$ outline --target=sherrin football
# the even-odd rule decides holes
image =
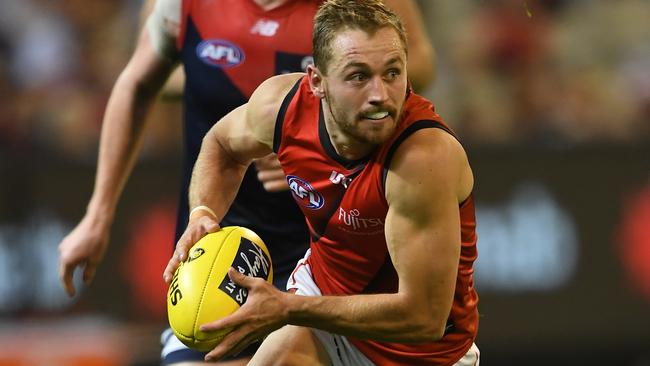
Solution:
[[[201,351],[208,351],[214,348],[230,330],[206,333],[199,330],[200,325],[220,319],[236,311],[247,300],[247,291],[230,280],[227,273],[229,268],[233,267],[245,275],[263,278],[271,284],[273,280],[272,265],[269,251],[261,238],[252,231],[243,227],[231,226],[206,235],[191,248],[185,261],[180,264],[173,277],[168,291],[167,302],[168,315],[170,326],[177,338],[190,348]]]

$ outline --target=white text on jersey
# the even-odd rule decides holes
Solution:
[[[253,27],[250,32],[253,34],[258,34],[267,37],[271,37],[275,35],[280,24],[276,21],[263,19],[259,19]]]

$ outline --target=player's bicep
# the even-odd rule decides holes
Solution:
[[[269,153],[270,149],[264,144],[259,141],[258,132],[250,120],[249,104],[244,104],[229,113],[213,126],[203,143],[218,144],[221,149],[234,161],[243,165],[248,165],[254,159],[264,156]]]
[[[450,299],[456,275],[460,249],[460,223],[458,207],[452,199],[440,197],[434,198],[423,195],[417,203],[409,204],[401,208],[397,207],[390,207],[386,219],[386,235],[391,257],[399,277],[399,291],[409,296],[423,297],[417,301],[429,299],[437,302],[442,299]],[[425,209],[407,209],[406,206],[427,205],[432,206]],[[442,302],[443,308],[447,302]],[[436,198],[438,203],[433,203]]]
[[[235,109],[218,122],[209,133],[221,146],[230,156],[234,160],[242,164],[249,164],[252,159],[259,158],[272,153],[272,149],[276,119],[282,102],[290,89],[301,76],[301,74],[286,74],[273,77],[263,82],[255,91],[247,103]]]
[[[450,310],[453,297],[461,246],[458,187],[461,180],[463,166],[456,147],[445,137],[441,137],[441,131],[431,131],[423,130],[416,133],[404,142],[395,155],[386,179],[386,195],[389,205],[386,223],[386,237],[391,258],[399,276],[399,292],[405,296],[422,311],[430,313],[438,326],[443,327]]]
[[[281,106],[291,89],[304,75],[304,73],[293,73],[274,76],[264,81],[253,93],[249,101],[249,108],[247,112],[247,120],[254,132],[259,142],[269,147],[272,151],[277,119]]]

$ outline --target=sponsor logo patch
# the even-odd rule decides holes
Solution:
[[[205,40],[198,44],[196,49],[196,53],[199,59],[210,66],[224,68],[228,68],[236,66],[242,63],[244,59],[244,53],[238,46],[228,41],[216,39],[209,40]]]
[[[365,235],[370,235],[383,232],[385,223],[383,218],[371,218],[363,217],[358,209],[354,209],[346,210],[340,207],[339,206],[338,216],[338,220],[341,225],[341,229],[347,232]]]
[[[348,178],[344,176],[344,175],[333,170],[330,176],[330,181],[334,184],[340,184],[345,188],[347,189],[352,180],[351,178]]]
[[[287,181],[294,197],[301,205],[309,209],[317,210],[323,207],[325,201],[323,196],[318,192],[307,182],[297,176],[289,175],[287,177]]]

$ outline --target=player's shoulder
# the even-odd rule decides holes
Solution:
[[[432,171],[443,172],[460,168],[462,169],[467,163],[467,156],[463,146],[455,136],[434,121],[422,121],[423,123],[414,125],[423,128],[417,128],[397,139],[399,145],[393,145],[394,153],[389,163],[391,171],[396,171],[400,174],[420,174],[424,171]]]
[[[269,78],[260,84],[250,97],[249,102],[249,110],[262,116],[267,115],[275,116],[281,105],[285,97],[291,89],[305,74],[303,73],[291,73],[274,76]]]
[[[400,177],[405,180],[423,182],[426,187],[450,187],[455,193],[459,202],[465,199],[471,191],[473,186],[473,177],[465,149],[457,139],[447,131],[441,128],[434,127],[419,129],[410,135],[398,146],[390,163],[388,172]]]
[[[287,94],[297,81],[305,76],[305,73],[299,72],[301,73],[290,73],[273,76],[262,82],[252,95],[256,97],[282,97]]]
[[[458,140],[450,133],[433,122],[429,128],[420,128],[411,133],[398,145],[396,153],[405,153],[409,155],[418,155],[429,156],[430,159],[443,159],[464,154],[464,149]]]

